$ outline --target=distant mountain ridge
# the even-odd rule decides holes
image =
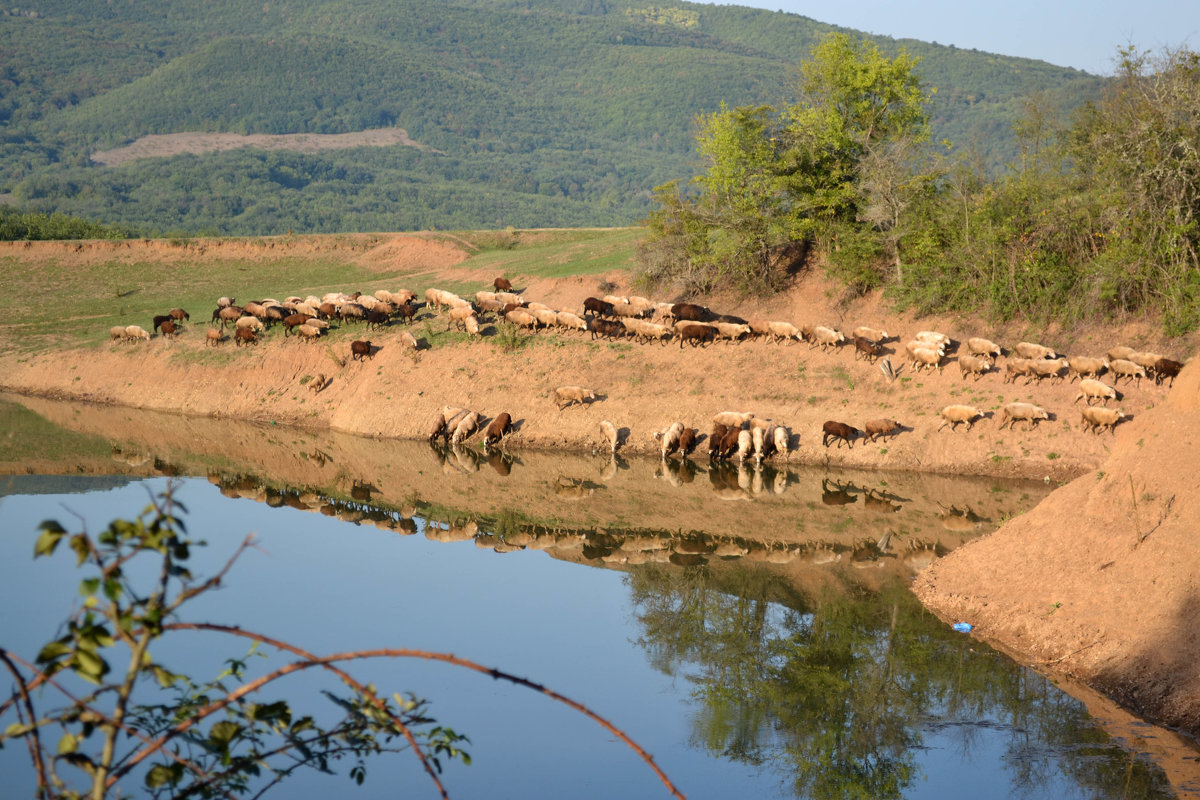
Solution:
[[[625,0],[288,0],[254,5],[222,0],[161,4],[138,1],[107,4],[36,0],[0,17],[0,45],[11,59],[0,75],[0,189],[31,210],[64,212],[155,231],[245,234],[457,227],[607,225],[634,223],[648,211],[653,186],[697,173],[693,118],[720,106],[786,102],[795,66],[826,33],[840,29],[804,17],[741,7]],[[977,149],[983,162],[997,168],[1017,155],[1011,127],[1028,95],[1069,108],[1096,94],[1104,79],[1047,64],[914,41],[873,37],[885,51],[904,48],[918,57],[926,83],[938,89],[931,111],[935,137]],[[310,153],[240,150],[100,166],[88,157],[148,135],[194,131],[244,134],[338,134],[399,126],[425,148],[367,148]]]

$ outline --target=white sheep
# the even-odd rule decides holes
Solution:
[[[1082,379],[1080,382],[1080,392],[1073,402],[1076,403],[1081,399],[1085,399],[1085,405],[1091,405],[1092,401],[1096,399],[1101,399],[1106,406],[1109,399],[1118,400],[1115,388],[1095,379]]]
[[[975,421],[984,417],[984,412],[973,406],[956,404],[943,407],[939,413],[943,421],[937,430],[939,431],[948,424],[954,432],[958,423],[966,423],[968,431],[972,428]]]
[[[1020,358],[1010,358],[1005,364],[1005,374],[1003,379],[1003,383],[1015,383],[1017,376],[1029,376],[1032,370],[1031,365],[1034,362],[1030,359]]]
[[[242,316],[236,320],[235,325],[237,329],[247,329],[256,332],[261,332],[265,330],[264,324],[255,316]]]
[[[767,321],[767,328],[771,341],[788,340],[802,340],[802,331],[790,323],[781,321]]]
[[[853,330],[852,336],[864,339],[874,344],[877,344],[890,338],[888,332],[871,328],[866,326],[859,326]]]
[[[1034,359],[1029,362],[1029,370],[1027,381],[1032,378],[1040,381],[1043,378],[1048,378],[1062,380],[1062,371],[1068,367],[1068,361],[1064,358],[1059,358],[1055,359]]]
[[[910,352],[912,368],[917,369],[923,369],[926,367],[935,367],[940,374],[943,369],[943,352],[932,348],[914,347]]]
[[[618,444],[618,431],[614,424],[608,420],[604,420],[599,423],[600,430],[605,442],[607,443],[610,449],[610,453],[615,454]]]
[[[926,330],[928,331],[920,331],[914,336],[914,340],[947,347],[951,342],[951,338],[942,332]]]
[[[1054,350],[1048,347],[1037,343],[1025,342],[1019,342],[1013,349],[1014,353],[1022,358],[1034,360],[1043,359],[1056,359],[1057,355]]]
[[[810,347],[820,346],[823,351],[828,349],[831,346],[836,347],[845,342],[845,336],[838,330],[822,326],[814,326],[809,337],[811,343]]]
[[[756,416],[750,412],[742,412],[724,411],[714,415],[713,420],[714,425],[721,425],[729,429],[736,429],[744,426]]]
[[[125,327],[124,331],[124,335],[127,341],[144,340],[150,340],[151,335],[141,327],[136,325],[130,325]]]
[[[117,325],[110,327],[109,332],[110,340],[121,341],[125,339],[126,333],[126,326]]]
[[[1114,346],[1105,354],[1110,362],[1120,359],[1129,360],[1132,355],[1136,352],[1133,347],[1123,346]]]
[[[679,438],[685,427],[683,422],[676,421],[662,431],[654,434],[654,438],[660,442],[661,455],[664,460],[679,448]]]
[[[750,328],[748,324],[741,324],[722,322],[719,321],[714,324],[717,330],[717,337],[731,341],[739,341],[742,337],[750,335]]]
[[[1069,357],[1067,362],[1072,381],[1076,378],[1093,377],[1099,376],[1108,369],[1109,363],[1106,358],[1079,356]]]
[[[555,402],[560,411],[571,405],[577,403],[582,404],[594,402],[597,398],[595,390],[579,386],[571,385],[557,387],[554,391]]]
[[[469,315],[464,321],[465,329],[469,337],[478,337],[482,335],[482,330],[477,318],[473,315]]]
[[[296,331],[303,339],[305,341],[313,341],[321,336],[321,329],[308,324],[297,326]]]
[[[990,340],[979,337],[970,337],[967,341],[967,348],[969,353],[975,355],[987,355],[992,357],[993,359],[998,358],[1002,355],[1002,349],[995,343]]]
[[[747,456],[751,453],[753,446],[753,438],[750,430],[741,430],[738,435],[737,457],[739,462],[744,462]]]
[[[784,455],[785,461],[790,461],[790,454],[791,434],[789,429],[784,426],[775,426],[772,430],[772,436],[776,451]]]
[[[1027,421],[1029,428],[1035,427],[1041,419],[1049,420],[1049,412],[1045,409],[1032,403],[1020,402],[1010,402],[1003,407],[1001,421],[997,429],[1002,429],[1007,423],[1012,428],[1016,421]]]
[[[1127,416],[1120,409],[1110,409],[1094,406],[1084,406],[1082,410],[1082,419],[1081,428],[1087,429],[1097,434],[1104,428],[1108,428],[1110,432],[1115,433],[1115,425]]]
[[[456,445],[468,438],[475,433],[478,428],[479,416],[477,412],[472,411],[464,415],[457,425],[451,438],[451,444]]]
[[[576,330],[587,331],[586,321],[581,317],[571,312],[565,311],[557,311],[555,321],[556,326]]]
[[[1146,376],[1146,370],[1141,366],[1129,360],[1121,359],[1117,359],[1110,362],[1110,369],[1113,375],[1114,386],[1120,378],[1124,377],[1140,386],[1140,379]]]
[[[413,335],[413,334],[406,330],[400,332],[399,340],[402,346],[415,351],[419,350],[419,343]]]
[[[992,366],[991,361],[987,358],[974,355],[962,354],[957,358],[960,368],[960,375],[965,378],[967,374],[971,374],[975,376],[976,381],[990,370]]]

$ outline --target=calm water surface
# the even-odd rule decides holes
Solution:
[[[834,475],[782,469],[766,474],[710,476],[699,463],[690,483],[654,462],[539,461],[527,455],[500,470],[473,456],[372,443],[377,472],[372,483],[350,467],[353,444],[324,442],[323,451],[347,473],[326,487],[282,484],[246,461],[207,466],[208,477],[178,479],[188,531],[209,546],[195,549],[193,572],[214,573],[249,532],[259,544],[240,559],[222,588],[188,607],[187,619],[241,625],[323,654],[382,646],[444,651],[536,681],[595,709],[640,743],[688,797],[759,797],[1052,798],[1176,797],[1168,777],[1129,741],[1118,744],[1089,717],[1081,702],[923,611],[906,588],[913,569],[960,540],[1036,503],[1034,489],[966,481],[952,499],[944,485],[879,475]],[[408,660],[362,664],[353,672],[381,689],[429,697],[437,720],[470,737],[471,766],[450,763],[443,778],[451,797],[668,797],[645,763],[598,725],[541,695],[453,667]],[[130,471],[194,471],[182,450],[147,457],[149,440],[127,434],[105,444],[125,477],[1,477],[0,646],[32,656],[75,603],[73,556],[30,560],[36,527],[46,517],[95,533],[115,517],[133,517],[168,481]],[[316,797],[351,791],[365,797],[436,795],[410,754],[371,761],[362,788],[344,774],[296,776],[269,797]],[[208,634],[179,634],[155,650],[156,660],[200,676],[214,674],[246,647]],[[11,746],[0,752],[6,797],[31,797],[34,784],[26,753]],[[261,442],[239,428],[222,435],[254,450],[309,448],[285,432],[265,431]],[[289,700],[320,711],[320,678],[303,674],[286,684]],[[671,530],[684,517],[730,530],[727,536],[697,525]],[[761,536],[771,518],[788,535]],[[85,465],[90,449],[79,439],[72,449]],[[254,670],[286,663],[274,654]]]

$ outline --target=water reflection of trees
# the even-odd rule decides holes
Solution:
[[[673,569],[648,564],[631,570],[628,580],[642,634],[638,641],[657,670],[693,683],[693,743],[719,756],[780,771],[800,798],[900,798],[920,776],[920,755],[932,733],[957,742],[961,755],[970,755],[984,729],[1003,731],[1012,784],[1023,796],[1051,796],[1065,774],[1096,797],[1173,797],[1160,770],[1121,751],[1094,725],[1079,702],[973,640],[947,630],[945,625],[923,610],[901,581],[873,594],[848,583],[832,585],[808,597],[782,579],[760,570]]]

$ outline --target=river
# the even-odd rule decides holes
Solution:
[[[320,654],[387,646],[449,653],[544,685],[596,711],[640,744],[687,797],[982,797],[1195,797],[1195,752],[1162,754],[1174,737],[1149,725],[1101,726],[1081,700],[924,611],[906,588],[915,570],[1035,504],[1050,490],[1046,484],[889,473],[833,472],[788,467],[710,469],[705,458],[684,462],[536,453],[485,456],[478,448],[439,449],[421,443],[385,441],[8,396],[0,404],[8,435],[0,456],[4,534],[0,541],[0,596],[6,609],[0,646],[32,657],[78,600],[73,555],[31,560],[38,523],[52,517],[71,530],[100,531],[115,517],[132,517],[169,484],[186,509],[187,530],[207,545],[194,549],[193,573],[214,574],[248,534],[255,539],[217,590],[190,604],[186,617],[263,632]],[[597,723],[542,695],[448,664],[405,659],[362,663],[353,672],[385,693],[408,692],[430,699],[432,717],[470,737],[471,765],[445,761],[443,779],[451,797],[668,797],[668,791],[644,762]],[[212,634],[179,633],[155,649],[155,659],[196,676],[214,675],[247,646]],[[363,796],[437,793],[409,753],[369,760]],[[271,796],[322,797],[348,786],[348,763],[338,776],[297,774]],[[9,745],[0,754],[9,796],[32,796],[33,776],[25,750]],[[288,701],[328,714],[327,684],[308,674],[286,683]],[[284,662],[267,647],[268,658],[247,660],[256,672]]]

